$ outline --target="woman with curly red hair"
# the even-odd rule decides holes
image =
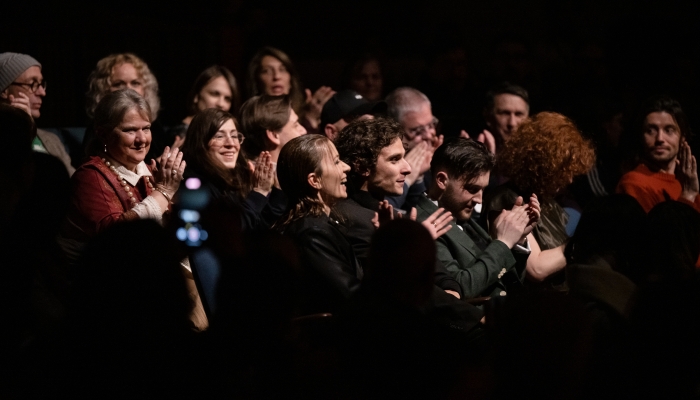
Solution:
[[[497,168],[509,181],[495,189],[484,202],[486,215],[490,221],[504,209],[510,209],[519,195],[536,193],[541,202],[541,216],[540,221],[533,231],[529,240],[532,251],[527,263],[528,276],[540,282],[565,266],[564,248],[568,239],[565,228],[568,216],[561,206],[554,200],[556,195],[573,181],[573,177],[586,173],[595,162],[595,153],[591,142],[583,137],[573,122],[568,118],[560,114],[551,112],[541,112],[522,123],[498,155]]]

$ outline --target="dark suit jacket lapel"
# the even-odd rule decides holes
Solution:
[[[464,232],[462,228],[458,226],[453,220],[451,223],[452,227],[445,235],[447,239],[458,244],[471,253],[474,258],[481,252],[475,244],[471,238]],[[424,195],[420,199],[417,206],[422,209],[428,215],[434,213],[438,208],[433,202]]]

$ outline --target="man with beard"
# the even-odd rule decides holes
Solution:
[[[633,170],[624,175],[618,184],[617,192],[632,195],[648,213],[656,204],[668,200],[675,200],[687,203],[700,212],[699,186],[696,161],[687,142],[690,131],[687,119],[680,105],[676,100],[666,97],[660,97],[652,100],[644,109],[642,124],[643,135],[642,146],[642,162]]]
[[[535,195],[531,197],[528,204],[524,205],[520,196],[511,210],[505,210],[495,219],[491,235],[487,234],[471,217],[476,206],[482,202],[483,191],[488,184],[490,173],[494,166],[494,157],[482,143],[464,138],[453,138],[448,140],[435,151],[431,162],[432,184],[418,202],[418,221],[422,221],[440,207],[452,213],[454,219],[453,228],[437,239],[437,253],[439,259],[448,271],[461,285],[466,299],[481,296],[506,296],[506,290],[520,287],[529,251],[527,236],[539,219],[539,204]]]

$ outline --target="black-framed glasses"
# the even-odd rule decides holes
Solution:
[[[41,86],[45,91],[47,86],[47,81],[45,80],[40,81],[42,82],[34,81],[31,83],[12,82],[10,85],[21,86],[23,86],[28,87],[34,94]]]
[[[431,129],[435,129],[439,122],[438,118],[433,118],[433,119],[430,123],[412,128],[408,129],[407,130],[408,135],[412,138],[418,136],[418,135],[422,135],[426,132]]]

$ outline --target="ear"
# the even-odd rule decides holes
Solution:
[[[493,110],[489,110],[485,108],[483,110],[483,121],[484,119],[486,125],[489,130],[492,130],[493,128],[491,120],[492,118]]]
[[[8,99],[9,95],[8,90],[10,88],[7,88],[1,92],[0,93],[0,98],[4,99]]]
[[[320,177],[315,172],[311,173],[307,176],[307,181],[311,187],[312,187],[317,190],[320,190],[322,187],[322,183]]]
[[[338,130],[337,129],[334,125],[330,124],[326,124],[324,128],[325,137],[326,135],[331,141],[335,141],[336,138],[338,134]]]
[[[446,172],[442,171],[439,171],[436,175],[434,179],[437,186],[440,190],[444,191],[449,183],[449,177]]]
[[[279,135],[275,132],[268,130],[266,130],[267,138],[269,142],[270,142],[276,147],[280,145]]]
[[[369,177],[371,171],[367,168],[362,168],[356,163],[355,162],[354,169],[354,170],[358,171],[358,174],[363,177]]]
[[[195,95],[193,103],[196,104],[198,103],[199,99],[198,93],[197,95]]]

